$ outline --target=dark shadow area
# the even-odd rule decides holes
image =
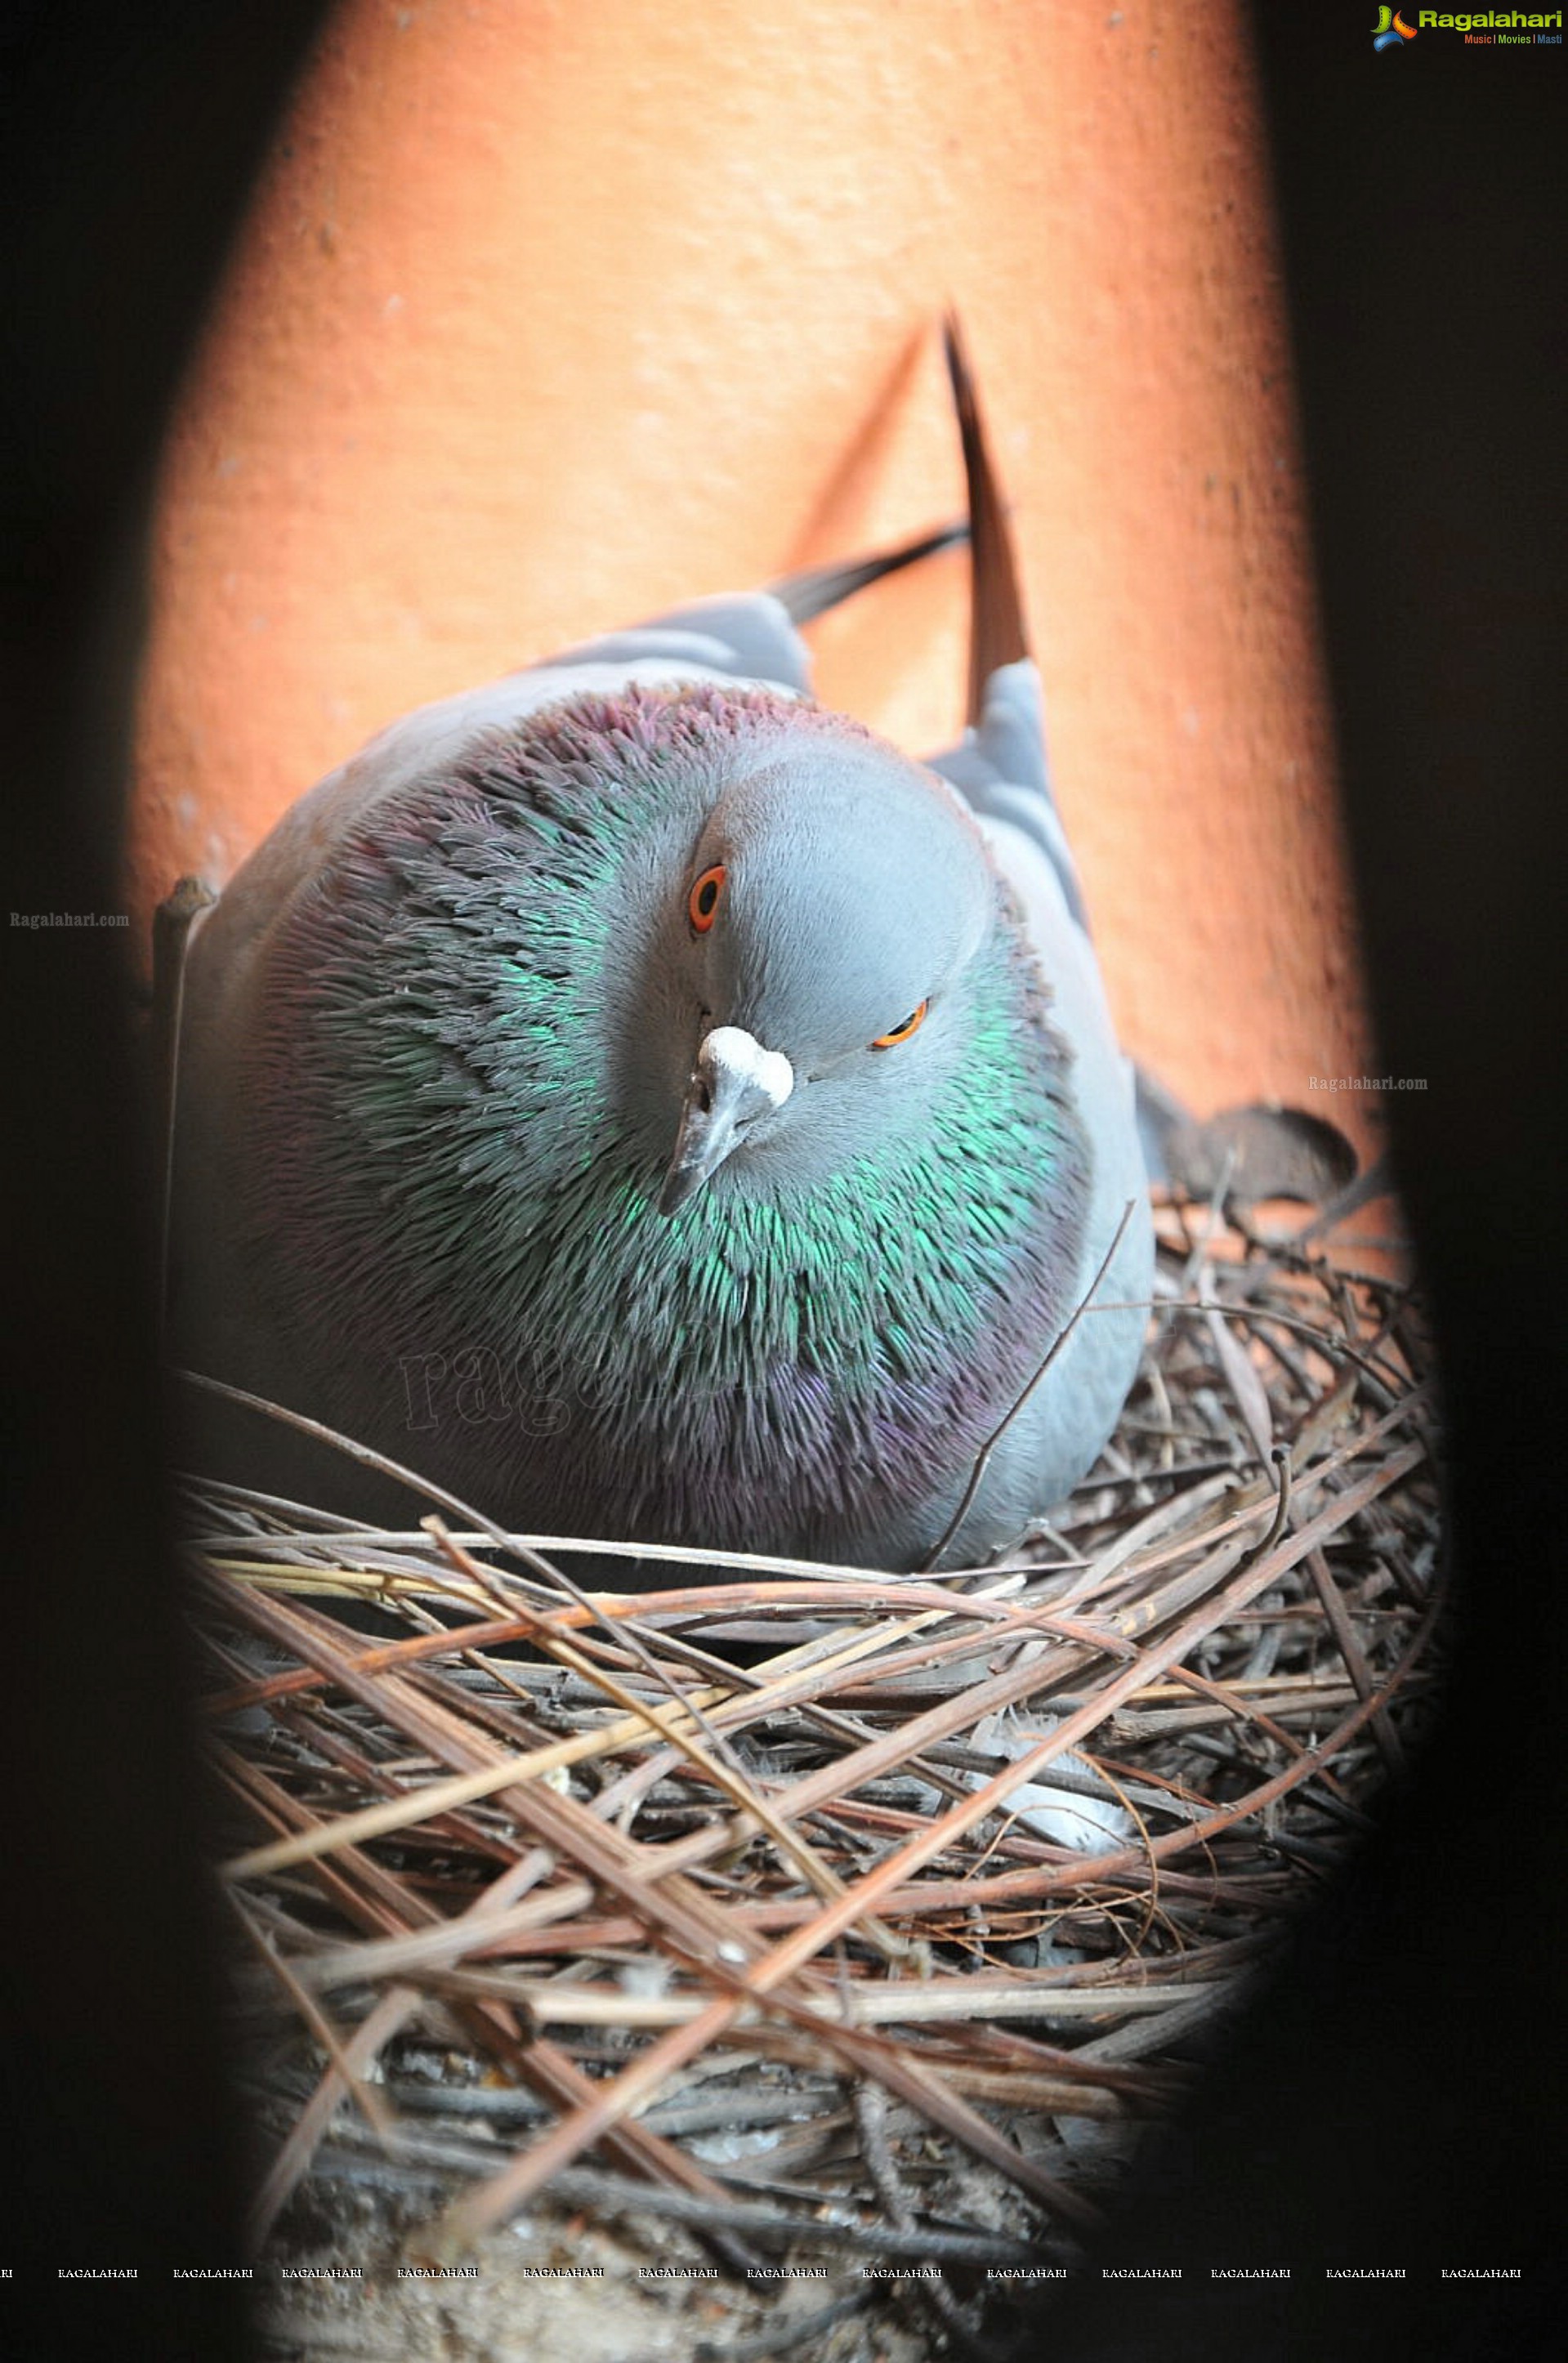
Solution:
[[[1252,12],[1273,146],[1345,804],[1385,1072],[1428,1082],[1387,1101],[1399,1179],[1437,1315],[1451,1434],[1451,1539],[1463,1587],[1461,1650],[1442,1729],[1395,1823],[1301,1936],[1286,1973],[1218,2058],[1188,2117],[1103,2247],[1104,2263],[1183,2266],[1182,2289],[1086,2281],[1040,2318],[1040,2343],[1084,2363],[1211,2358],[1529,2358],[1562,2353],[1564,2115],[1562,1974],[1563,1557],[1560,1470],[1568,1407],[1557,1285],[1564,1241],[1564,163],[1568,128],[1562,50],[1476,50],[1437,31],[1380,56],[1353,12],[1265,3]],[[1208,2280],[1211,2266],[1291,2266],[1292,2283],[1251,2296]],[[1405,2268],[1403,2284],[1329,2282],[1324,2268]],[[1521,2283],[1441,2281],[1445,2268],[1518,2267]]]
[[[0,2346],[17,2357],[97,2354],[221,2363],[248,2352],[247,2309],[234,2289],[177,2282],[175,2268],[243,2264],[239,2147],[217,2026],[218,1914],[199,1869],[211,1802],[189,1714],[161,1458],[145,1148],[126,1047],[132,944],[119,926],[17,925],[10,915],[115,915],[131,690],[139,649],[147,483],[180,371],[275,115],[319,12],[312,0],[243,8],[217,0],[35,0],[8,7],[0,28],[0,549],[6,696],[5,1358],[0,1446],[8,1571],[5,1632],[6,1939],[1,1949],[0,2113],[6,2163]],[[60,2280],[61,2269],[137,2267],[135,2289]]]

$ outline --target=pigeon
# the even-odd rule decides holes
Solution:
[[[183,995],[172,1322],[181,1359],[373,1447],[517,1531],[747,1551],[894,1571],[977,1564],[1066,1497],[1103,1450],[1136,1375],[1152,1279],[1152,1237],[1131,1067],[1118,1047],[1045,760],[1040,681],[1025,640],[1010,531],[960,333],[945,336],[968,488],[969,521],[870,559],[695,603],[406,716],[295,804],[193,928]],[[803,622],[955,539],[971,544],[970,716],[959,746],[924,764],[812,699]],[[232,1474],[362,1511],[366,1481],[288,1430],[247,1414]]]

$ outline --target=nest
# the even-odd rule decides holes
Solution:
[[[1260,1236],[1246,1220],[1165,1205],[1150,1348],[1113,1448],[1065,1513],[998,1567],[940,1581],[668,1551],[667,1589],[564,1597],[536,1545],[440,1521],[373,1535],[222,1486],[189,1489],[211,1749],[236,1813],[225,1888],[246,1934],[234,1980],[237,2052],[266,2145],[256,2228],[290,2254],[364,2245],[438,2269],[509,2243],[510,2273],[607,2254],[627,2274],[684,2263],[718,2281],[647,2282],[651,2324],[702,2299],[683,2350],[860,2352],[836,2326],[848,2320],[973,2346],[998,2335],[1014,2277],[1071,2264],[1150,2129],[1186,2090],[1206,2045],[1418,1745],[1440,1673],[1441,1603],[1433,1420],[1420,1309],[1388,1257]],[[821,2282],[770,2333],[762,2292],[780,2266]],[[345,1593],[396,1615],[403,1637],[368,1640],[331,1613]]]

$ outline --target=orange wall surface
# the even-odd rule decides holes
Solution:
[[[1366,1109],[1309,1094],[1307,1080],[1366,1065],[1351,920],[1338,846],[1287,343],[1256,95],[1239,12],[1225,0],[347,0],[330,19],[256,194],[168,440],[159,493],[132,845],[133,893],[141,914],[186,870],[220,883],[290,800],[395,714],[692,594],[754,584],[788,567],[858,551],[959,512],[962,477],[932,324],[949,301],[962,314],[1014,513],[1060,793],[1127,1046],[1198,1108],[1273,1094],[1362,1129]],[[954,553],[815,627],[819,693],[917,751],[947,742],[962,713],[965,560]]]

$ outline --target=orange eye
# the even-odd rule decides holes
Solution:
[[[699,935],[712,928],[723,893],[727,873],[724,864],[716,864],[702,873],[692,887],[688,900],[688,916],[691,926]]]
[[[874,1039],[869,1047],[874,1050],[883,1050],[895,1046],[906,1040],[917,1032],[926,1018],[929,1006],[929,997],[897,1026]]]

